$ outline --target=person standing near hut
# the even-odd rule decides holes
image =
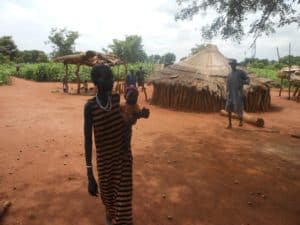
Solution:
[[[145,74],[145,73],[142,67],[139,67],[139,69],[136,73],[137,83],[138,83],[138,87],[139,87],[143,88],[141,89],[144,90]]]
[[[131,69],[129,73],[126,77],[126,81],[125,82],[126,86],[125,88],[130,86],[131,85],[137,86],[136,85],[136,78],[134,74],[134,71]]]
[[[91,78],[98,90],[96,96],[88,101],[85,105],[84,110],[84,126],[85,152],[87,172],[88,182],[88,192],[93,196],[97,196],[98,192],[98,186],[93,174],[92,163],[92,134],[94,130],[94,138],[96,149],[96,153],[98,177],[101,198],[106,210],[106,225],[132,225],[132,156],[131,149],[126,149],[126,135],[125,130],[126,124],[122,116],[120,104],[120,94],[112,94],[113,82],[113,75],[111,70],[108,66],[100,65],[92,67]]]
[[[144,92],[146,102],[147,101],[148,101],[146,89],[144,85],[145,81],[145,74],[146,74],[142,67],[139,67],[139,69],[136,73],[137,83],[138,83],[138,87],[141,87],[142,91],[143,92]]]
[[[226,102],[226,106],[225,108],[228,113],[228,115],[229,123],[227,128],[232,128],[231,116],[233,112],[237,114],[239,118],[239,126],[243,126],[243,112],[244,108],[243,95],[243,86],[250,83],[250,80],[247,74],[243,71],[236,68],[238,64],[236,60],[232,59],[229,63],[231,67],[232,71],[228,74],[227,81],[226,91],[227,97]]]

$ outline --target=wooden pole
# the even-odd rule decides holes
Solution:
[[[116,90],[115,88],[116,92],[118,92],[120,94],[121,94],[119,82],[120,78],[119,69],[120,65],[117,65],[117,74],[118,80],[117,78]]]
[[[293,94],[293,97],[296,97],[296,95],[299,89],[299,87],[296,87],[296,88]]]
[[[66,84],[64,84],[66,87],[66,93],[70,92],[69,91],[69,87],[68,83],[69,77],[68,68],[68,64],[63,65],[65,66],[65,82],[64,83]]]
[[[281,96],[282,89],[283,83],[283,78],[281,76],[281,81],[279,93],[279,96]]]
[[[291,77],[291,43],[289,43],[289,70],[288,77],[289,85],[288,96],[288,100],[290,100],[291,85],[290,79]]]
[[[78,85],[77,88],[77,94],[80,94],[80,87],[81,83],[79,73],[80,68],[80,64],[77,64],[76,70],[77,84]]]
[[[278,62],[279,64],[280,60],[279,50],[277,46],[277,52]]]
[[[283,78],[281,78],[280,88],[279,92],[279,96],[281,96],[283,82]],[[280,59],[279,50],[277,46],[277,51],[278,63],[280,63]]]

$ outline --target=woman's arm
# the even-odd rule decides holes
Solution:
[[[88,182],[88,191],[91,195],[96,196],[97,196],[98,190],[97,184],[94,177],[93,173],[92,164],[92,115],[92,108],[91,103],[87,102],[84,108],[84,132],[85,150],[85,154],[87,170]]]

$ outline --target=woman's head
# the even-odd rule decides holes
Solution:
[[[99,91],[104,93],[107,92],[111,92],[113,87],[114,80],[113,78],[113,74],[110,68],[110,67],[103,65],[96,65],[92,68],[91,73],[91,79],[92,81],[97,87]]]

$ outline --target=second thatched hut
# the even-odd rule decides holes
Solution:
[[[226,78],[231,69],[228,63],[228,59],[221,54],[216,46],[212,45],[208,45],[207,47],[196,54],[176,64],[167,67],[155,74],[149,79],[153,86],[152,104],[158,105],[164,107],[187,111],[212,112],[219,111],[225,107],[226,91]],[[267,111],[270,107],[271,98],[270,95],[270,88],[267,81],[250,75],[251,81],[250,85],[246,85],[244,88],[245,100],[245,110],[249,112],[256,112]]]

